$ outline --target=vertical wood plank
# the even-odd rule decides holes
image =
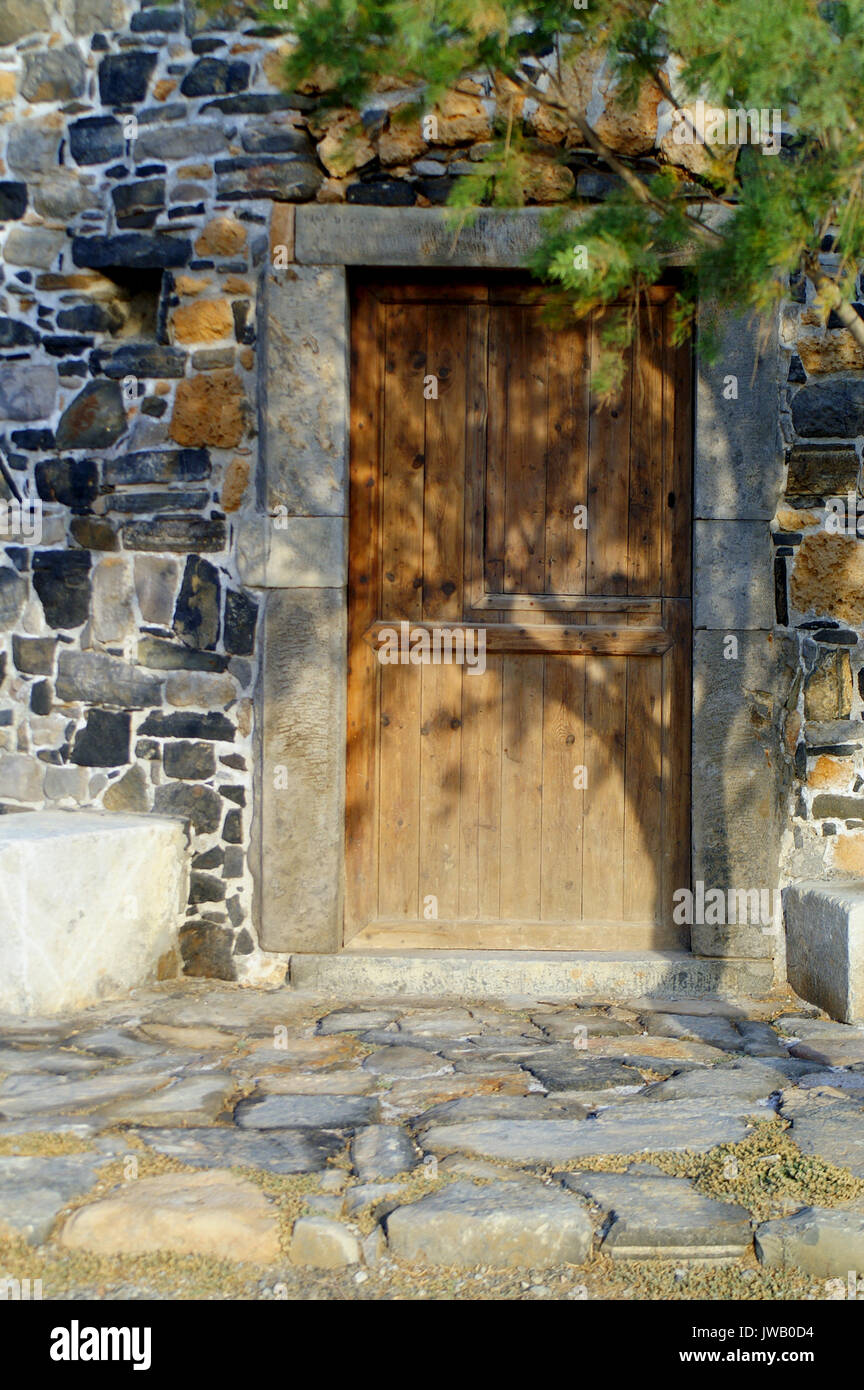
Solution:
[[[492,917],[498,914],[498,825],[497,794],[500,790],[500,747],[492,763],[490,759],[488,730],[496,730],[495,745],[500,737],[500,686],[488,668],[482,675],[464,675],[462,690],[462,751],[460,797],[460,836],[459,917],[474,921],[480,914],[482,861],[485,875],[489,849],[488,840],[494,824],[495,849],[495,896]],[[489,309],[487,305],[467,308],[466,369],[464,578],[463,619],[471,624],[477,620],[471,606],[483,591],[484,504],[488,409],[487,379],[488,361]],[[488,804],[491,772],[496,796],[491,812]]]
[[[544,591],[545,571],[546,493],[547,339],[539,310],[531,306],[519,306],[507,310],[512,336],[508,385],[509,403],[506,466],[504,592],[538,594]]]
[[[640,312],[638,343],[633,366],[631,449],[629,492],[628,547],[628,593],[632,595],[657,595],[662,592],[661,583],[663,527],[667,500],[663,493],[663,426],[664,306],[649,305]]]
[[[438,398],[426,400],[423,591],[425,621],[459,621],[463,608],[463,584],[466,448],[467,309],[457,305],[430,306],[427,319],[428,371],[438,379]],[[420,837],[419,886],[421,903],[434,896],[438,917],[449,920],[459,916],[461,751],[463,667],[455,663],[421,666],[422,683],[420,757],[420,807],[422,830]]]
[[[509,418],[510,400],[508,382],[510,378],[513,311],[506,306],[491,305],[489,311],[488,366],[488,398],[489,404],[488,445],[485,469],[484,502],[485,519],[483,564],[485,592],[502,593],[504,585],[506,470],[510,422]]]
[[[662,815],[664,794],[670,790],[664,786],[662,759],[663,672],[661,657],[631,657],[627,659],[624,860],[625,864],[623,918],[648,923],[662,920],[661,892]],[[651,624],[657,621],[651,616],[629,614],[629,625]]]
[[[590,416],[587,559],[587,592],[592,595],[619,595],[627,593],[629,501],[632,353],[628,351],[625,377],[617,397],[608,405],[592,400]],[[592,341],[592,376],[598,348],[602,318],[598,318]]]
[[[376,617],[380,586],[380,437],[382,377],[385,335],[383,308],[373,293],[362,287],[354,297],[351,337],[352,396],[350,422],[347,741],[346,760],[346,862],[345,937],[346,941],[377,912],[378,848],[377,819],[378,726],[376,718],[379,666],[374,653],[362,638]]]
[[[574,526],[574,506],[587,506],[589,395],[590,320],[571,328],[550,329],[547,348],[548,366],[546,524],[545,547],[545,593],[550,594],[585,594],[587,530]]]
[[[582,915],[582,858],[585,789],[574,784],[580,779],[576,771],[585,765],[584,699],[585,695],[585,658],[581,656],[545,657],[543,725],[541,912],[543,921],[578,922]]]
[[[670,597],[688,597],[691,592],[692,470],[692,345],[688,342],[676,348],[672,346],[667,313],[664,383],[664,415],[665,437],[664,464],[667,524],[664,528],[664,573],[663,594]]]
[[[585,920],[620,920],[623,916],[625,864],[624,853],[627,658],[618,656],[586,656],[584,717],[587,784],[584,800],[583,840],[583,916]],[[604,625],[604,614],[589,614],[589,625]]]
[[[678,889],[691,888],[691,828],[689,787],[691,764],[691,657],[692,627],[690,602],[686,600],[666,600],[664,604],[664,625],[674,638],[673,646],[663,655],[663,728],[662,732],[664,797],[663,802],[663,836],[661,866],[661,906],[666,922],[672,927],[673,894]],[[685,926],[679,930],[682,947],[689,945],[689,932]]]
[[[422,618],[423,500],[425,454],[425,420],[423,386],[427,360],[427,313],[425,305],[399,304],[387,306],[382,471],[382,530],[381,535],[382,617],[396,622]],[[379,808],[379,916],[415,919],[419,913],[420,777],[421,669],[412,665],[385,665],[381,672]]]
[[[505,656],[501,657],[503,688],[502,727],[500,914],[518,920],[540,919],[543,741],[543,659],[532,655]]]

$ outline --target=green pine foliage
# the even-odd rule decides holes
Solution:
[[[483,75],[508,77],[530,96],[538,75],[537,58],[554,75],[588,45],[602,48],[616,73],[619,99],[634,104],[641,84],[652,76],[677,106],[703,99],[707,107],[782,111],[783,148],[771,157],[752,144],[742,144],[736,159],[716,158],[700,176],[660,161],[615,157],[594,145],[595,167],[616,173],[616,189],[602,202],[581,203],[576,197],[548,214],[543,241],[531,262],[532,273],[557,290],[558,312],[581,316],[600,306],[618,306],[608,316],[608,380],[613,383],[643,289],[660,278],[672,250],[684,265],[676,331],[686,334],[701,303],[767,314],[784,294],[790,273],[806,273],[814,284],[823,315],[854,300],[857,270],[864,256],[864,2],[858,0],[614,0],[531,0],[264,0],[259,17],[289,34],[295,43],[284,72],[288,89],[327,69],[327,101],[359,107],[382,76],[422,87],[415,115],[428,111],[461,77]],[[458,223],[485,206],[522,207],[533,149],[515,121],[503,118],[494,149],[471,177],[458,180],[451,200]],[[827,270],[817,259],[830,231],[836,258]],[[671,54],[677,63],[674,92],[665,65]],[[710,347],[710,321],[702,344]]]

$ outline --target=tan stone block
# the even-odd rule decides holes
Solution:
[[[849,790],[854,776],[854,767],[850,760],[843,760],[819,754],[807,775],[807,783],[813,789],[837,791],[841,792]]]
[[[712,175],[721,180],[727,177],[733,169],[739,153],[739,145],[705,144],[692,136],[693,131],[704,132],[707,111],[691,106],[684,106],[682,115],[660,141],[660,148],[668,162],[698,175]],[[683,121],[684,131],[692,137],[683,143],[676,137],[676,128],[680,129]]]
[[[524,188],[525,195],[531,201],[546,205],[564,201],[572,195],[575,187],[575,179],[570,169],[553,158],[534,158],[529,162]]]
[[[292,1265],[325,1269],[333,1269],[360,1263],[361,1257],[359,1243],[356,1236],[346,1227],[337,1221],[318,1215],[302,1217],[295,1223],[289,1257]]]
[[[848,834],[832,837],[832,847],[830,855],[831,864],[834,869],[857,876],[864,875],[864,832],[856,831]]]
[[[445,144],[459,144],[475,141],[489,140],[492,133],[491,120],[479,97],[453,91],[446,94],[437,108],[438,118],[438,140]]]
[[[170,79],[164,78],[157,81],[153,89],[153,94],[156,101],[163,102],[177,89],[177,82]]]
[[[350,180],[344,179],[326,178],[320,187],[316,196],[316,201],[329,204],[344,203],[346,199],[346,191]]]
[[[213,172],[212,168],[205,164],[180,166],[176,172],[178,179],[189,180],[205,180],[211,177]]]
[[[227,275],[222,282],[225,293],[230,294],[248,295],[253,293],[253,289],[249,280],[239,275]],[[289,210],[292,214],[294,210],[293,206],[281,204],[275,206]]]
[[[237,704],[236,709],[237,727],[241,737],[247,737],[251,734],[253,722],[253,704],[251,700],[247,699],[242,699]]]
[[[254,367],[255,355],[252,346],[243,346],[238,353],[238,357],[240,364],[245,370],[250,371]]]
[[[800,613],[813,612],[855,625],[864,624],[864,546],[852,537],[823,532],[807,535],[798,548],[790,580],[790,596],[795,607]]]
[[[16,73],[4,70],[0,72],[0,101],[9,101],[13,99],[16,93]]]
[[[261,69],[267,81],[276,87],[285,88],[285,62],[295,46],[292,42],[288,41],[265,53],[261,62]],[[306,83],[300,90],[311,90]],[[315,90],[322,90],[320,87]]]
[[[178,306],[174,311],[172,323],[174,340],[180,343],[214,343],[233,336],[234,324],[231,307],[227,298],[217,300],[196,300],[191,303]]]
[[[803,335],[798,338],[796,348],[806,371],[810,375],[864,369],[864,350],[846,329]]]
[[[795,532],[811,526],[821,524],[822,518],[820,513],[810,510],[797,510],[793,508],[780,506],[777,511],[775,519],[780,530],[790,532]]]
[[[247,238],[246,228],[234,215],[223,215],[215,218],[208,223],[194,244],[197,255],[233,256],[245,247]]]
[[[106,1255],[143,1254],[163,1251],[269,1264],[279,1259],[278,1221],[273,1207],[258,1187],[224,1169],[205,1172],[172,1174],[140,1179],[114,1189],[105,1197],[72,1213],[58,1236],[63,1248],[86,1250]]]
[[[247,461],[241,458],[234,458],[229,465],[226,473],[221,495],[222,508],[227,512],[236,511],[242,501],[249,478],[249,465]]]
[[[388,129],[382,132],[378,140],[378,154],[382,165],[389,168],[395,165],[408,164],[422,155],[428,147],[427,142],[423,137],[421,120],[414,111],[408,120],[399,117],[398,109],[391,114]],[[439,117],[439,138],[443,139],[441,132],[441,122]]]
[[[328,124],[327,133],[318,145],[318,156],[328,173],[333,176],[342,177],[367,164],[375,157],[374,146],[365,134],[360,117],[356,111],[347,110],[339,113],[337,119]]]
[[[825,652],[818,659],[813,669],[805,680],[804,716],[806,720],[825,721],[850,718],[853,693],[853,687],[850,658],[847,650]]]
[[[242,383],[236,373],[228,369],[179,381],[169,435],[176,443],[189,447],[235,448],[240,442],[246,429],[248,406]]]
[[[92,578],[93,607],[92,612],[94,637],[105,644],[119,643],[133,631],[135,623],[132,598],[133,590],[131,567],[127,558],[119,555],[108,555],[101,559],[94,569]]]
[[[292,204],[274,203],[271,216],[270,237],[271,264],[276,264],[279,256],[283,257],[285,263],[293,262],[295,254],[295,208]]]
[[[204,277],[181,274],[175,278],[175,287],[178,294],[183,297],[191,297],[202,293],[212,282],[210,277]]]

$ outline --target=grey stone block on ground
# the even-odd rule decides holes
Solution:
[[[94,1186],[99,1168],[109,1160],[105,1154],[82,1154],[59,1157],[25,1156],[0,1157],[0,1231],[24,1236],[31,1244],[40,1243],[46,1239],[59,1213],[70,1201],[87,1193]]]
[[[860,1271],[864,1265],[864,1207],[859,1203],[853,1206],[825,1209],[808,1207],[790,1217],[767,1222],[758,1228],[755,1237],[757,1255],[763,1264],[776,1267],[798,1267],[812,1274],[846,1280],[850,1271]]]
[[[448,1187],[389,1213],[384,1222],[390,1251],[404,1259],[423,1264],[468,1268],[478,1266],[525,1266],[541,1268],[564,1263],[580,1264],[588,1256],[593,1240],[593,1223],[576,1198],[536,1182],[475,1184],[459,1180]]]
[[[602,1242],[602,1251],[615,1259],[691,1259],[710,1260],[735,1258],[744,1255],[752,1242],[749,1213],[740,1206],[703,1196],[684,1180],[661,1176],[603,1173],[575,1173],[562,1176],[564,1186],[596,1203],[611,1220]]]
[[[302,1095],[270,1095],[261,1099],[251,1098],[240,1102],[235,1111],[235,1121],[241,1128],[263,1130],[301,1128],[348,1129],[375,1122],[378,1117],[378,1101],[372,1098],[351,1096],[311,1096]]]

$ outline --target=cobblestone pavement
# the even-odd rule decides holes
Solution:
[[[526,999],[477,1002],[409,999],[347,1003],[286,989],[264,992],[200,981],[162,985],[71,1018],[0,1022],[0,1280],[40,1280],[43,1298],[262,1298],[817,1299],[846,1297],[848,1272],[864,1269],[864,1029],[839,1025],[788,994],[748,1002],[696,1000],[565,1003]]]

